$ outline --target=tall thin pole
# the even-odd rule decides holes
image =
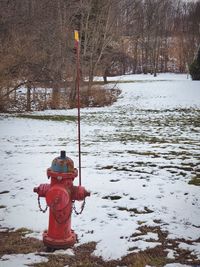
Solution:
[[[81,119],[80,112],[80,53],[79,40],[78,31],[75,31],[75,39],[76,57],[76,82],[77,96],[77,100],[78,118],[78,147],[79,165],[79,185],[81,185],[81,127],[80,123]]]

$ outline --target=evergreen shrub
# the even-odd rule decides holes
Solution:
[[[192,80],[200,80],[200,47],[198,53],[197,57],[189,67],[189,71],[192,78]]]

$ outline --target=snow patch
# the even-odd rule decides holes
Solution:
[[[164,266],[165,267],[194,267],[192,265],[188,265],[177,263],[171,263]],[[197,265],[197,267],[198,267],[198,266]]]
[[[28,253],[30,254],[20,254],[4,255],[1,257],[0,262],[1,267],[14,267],[18,266],[22,267],[23,266],[27,266],[27,264],[40,263],[44,262],[48,262],[48,259],[44,257],[42,257],[33,253]]]
[[[175,259],[176,253],[176,251],[170,249],[166,249],[166,252],[168,252],[167,257],[167,258],[171,259]]]

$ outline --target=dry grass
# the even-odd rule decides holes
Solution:
[[[86,86],[82,86],[81,88],[80,95],[80,103],[82,108],[85,107],[100,107],[109,106],[113,104],[117,99],[117,98],[121,92],[119,89],[108,89],[99,85],[93,85],[89,93],[88,94],[88,90]],[[73,104],[69,102],[69,98],[66,99],[66,101],[63,97],[60,102],[60,106],[71,107],[76,107],[77,105],[77,99],[74,104]]]
[[[5,254],[25,254],[37,251],[41,251],[44,250],[44,246],[43,246],[42,242],[34,238],[25,238],[25,235],[30,232],[29,230],[22,228],[15,231],[10,231],[8,230],[4,232],[0,232],[0,257]]]
[[[30,266],[41,267],[61,267],[65,266],[74,267],[114,267],[118,266],[137,267],[144,267],[148,265],[157,267],[161,267],[168,263],[174,262],[175,263],[192,264],[195,266],[200,266],[200,261],[188,251],[178,248],[178,242],[188,242],[185,240],[173,240],[167,239],[167,233],[161,231],[159,226],[154,227],[140,226],[138,228],[141,234],[146,234],[149,232],[153,232],[158,234],[158,241],[161,245],[157,246],[154,248],[138,252],[132,252],[120,260],[105,261],[100,257],[96,257],[92,254],[96,247],[96,243],[92,242],[78,246],[73,248],[75,256],[48,254],[43,254],[46,250],[46,249],[41,241],[34,238],[26,237],[26,235],[30,231],[23,228],[13,231],[0,232],[0,257],[5,254],[26,254],[32,252],[44,256],[48,258],[48,262],[37,263]],[[172,260],[168,259],[166,249],[174,249],[177,253],[176,259]],[[140,234],[133,234],[132,237],[138,237],[139,239]]]
[[[60,86],[60,90],[57,94],[56,99],[53,99],[51,91],[45,93],[40,90],[35,89],[34,94],[32,91],[31,98],[31,110],[35,110],[56,109],[64,109],[73,108],[77,106],[77,99],[75,99],[73,104],[70,95],[70,91],[71,91],[70,87],[64,89]],[[83,83],[80,88],[80,99],[81,107],[99,107],[112,105],[116,100],[121,91],[118,89],[109,89],[104,87],[101,83],[99,85],[98,83],[93,85],[88,93],[88,85]],[[27,107],[27,97],[26,93],[18,91],[15,99],[14,94],[11,94],[10,98],[6,99],[0,100],[0,110],[3,112],[22,112],[26,111]],[[45,85],[41,85],[37,85],[42,88]]]

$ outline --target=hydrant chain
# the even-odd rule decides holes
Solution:
[[[38,196],[38,204],[40,211],[42,211],[44,214],[47,210],[48,208],[47,204],[45,209],[44,209],[41,207],[40,198],[39,194]]]
[[[73,200],[73,209],[76,215],[78,215],[82,214],[83,211],[86,203],[85,199],[84,199],[82,204],[81,207],[80,211],[77,211],[77,210],[75,206],[75,202]]]

